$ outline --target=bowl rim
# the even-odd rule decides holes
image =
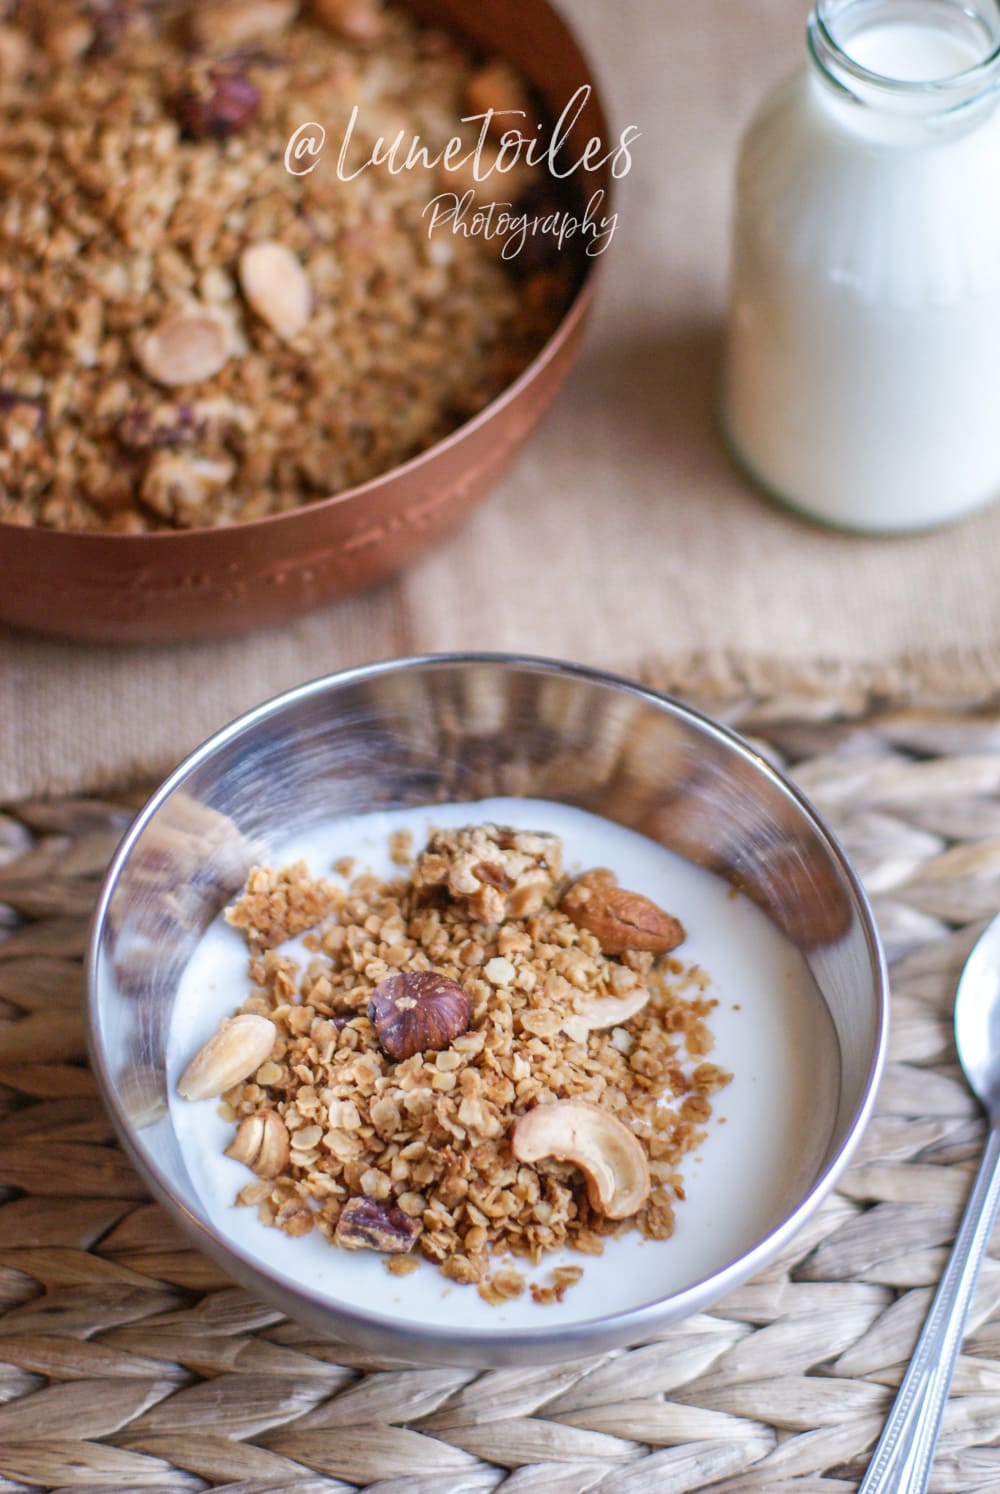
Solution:
[[[808,798],[779,770],[738,733],[678,697],[603,669],[530,654],[484,651],[455,651],[395,657],[334,672],[293,687],[245,712],[207,738],[174,769],[140,809],[119,843],[102,883],[92,920],[85,959],[85,1027],[91,1066],[119,1138],[146,1183],[171,1214],[178,1217],[196,1245],[236,1277],[250,1281],[263,1296],[273,1289],[357,1342],[372,1331],[415,1360],[488,1364],[502,1340],[506,1356],[519,1352],[540,1361],[643,1340],[673,1321],[705,1308],[769,1263],[815,1212],[843,1173],[871,1116],[886,1059],[889,1029],[890,993],[886,959],[869,899],[845,850]],[[156,1162],[144,1155],[134,1127],[125,1114],[103,1055],[98,1010],[98,963],[109,905],[120,873],[136,841],[171,794],[215,752],[293,704],[400,671],[465,668],[478,665],[562,677],[616,691],[689,720],[760,773],[804,814],[810,826],[846,880],[862,930],[876,997],[874,1050],[868,1062],[860,1098],[841,1141],[791,1213],[734,1261],[670,1295],[624,1311],[601,1314],[564,1325],[513,1330],[498,1322],[497,1331],[413,1324],[392,1315],[338,1304],[262,1264],[259,1258],[224,1239],[180,1202]],[[460,1357],[448,1361],[449,1349]]]
[[[177,546],[210,535],[263,535],[269,527],[291,523],[305,514],[326,513],[334,506],[366,498],[390,481],[406,480],[436,458],[447,454],[513,403],[558,354],[586,314],[593,300],[604,253],[598,256],[579,255],[579,281],[562,315],[529,363],[481,409],[431,446],[364,481],[320,498],[301,502],[291,509],[225,524],[204,524],[182,529],[155,529],[138,533],[65,529],[35,524],[22,525],[0,518],[0,538],[19,536],[24,542],[51,543],[81,542],[91,548],[110,543],[120,550],[142,545],[147,554],[149,544]],[[553,0],[535,0],[545,6],[562,27],[568,43],[581,59],[602,135],[609,131],[609,117],[600,83],[589,53],[581,44],[575,28]],[[609,169],[603,168],[596,175],[604,196],[602,208],[614,212],[615,182]]]

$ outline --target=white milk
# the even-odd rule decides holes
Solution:
[[[833,1125],[840,1084],[832,1022],[802,958],[745,897],[734,897],[730,886],[633,832],[561,804],[528,800],[501,799],[371,815],[330,824],[282,848],[278,863],[305,858],[314,874],[325,874],[338,856],[355,855],[358,869],[399,876],[386,854],[389,833],[409,826],[419,847],[431,827],[490,821],[555,832],[563,839],[567,870],[610,865],[623,884],[644,893],[683,919],[689,937],[677,953],[709,972],[718,1006],[709,1020],[717,1042],[711,1059],[734,1072],[733,1082],[714,1097],[706,1144],[683,1167],[688,1198],[677,1206],[676,1232],[667,1242],[644,1242],[635,1231],[609,1243],[600,1259],[557,1251],[532,1274],[543,1285],[556,1264],[584,1265],[585,1277],[560,1304],[540,1307],[526,1295],[497,1309],[482,1301],[473,1287],[453,1287],[426,1261],[411,1277],[391,1277],[377,1255],[333,1248],[316,1232],[296,1240],[260,1223],[253,1209],[234,1207],[233,1199],[251,1175],[223,1153],[235,1129],[217,1115],[217,1101],[185,1102],[176,1095],[176,1081],[187,1060],[248,994],[247,949],[242,936],[219,919],[207,932],[182,977],[172,1023],[167,1059],[171,1117],[186,1164],[206,1214],[218,1232],[290,1282],[304,1281],[335,1304],[358,1305],[414,1323],[502,1329],[563,1324],[648,1303],[709,1274],[737,1257],[779,1223],[816,1175]]]
[[[916,529],[956,518],[1000,494],[1000,111],[996,106],[997,63],[971,73],[996,44],[997,13],[977,19],[949,0],[821,0],[810,29],[811,67],[769,97],[746,136],[739,169],[724,410],[727,433],[739,460],[774,496],[829,524],[876,532]]]
[[[854,34],[839,38],[843,49],[852,60],[874,73],[902,82],[925,82],[950,78],[975,65],[981,58],[981,48],[976,46],[974,38],[964,31],[954,35],[942,26],[902,20],[865,25]]]

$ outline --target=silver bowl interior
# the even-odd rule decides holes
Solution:
[[[116,853],[98,908],[89,960],[89,1033],[95,1070],[122,1140],[157,1195],[204,1248],[244,1285],[312,1327],[401,1357],[457,1363],[547,1361],[643,1339],[675,1317],[703,1307],[766,1263],[819,1203],[839,1174],[870,1112],[885,1047],[888,999],[884,962],[864,894],[836,841],[798,793],[744,742],[680,703],[606,675],[542,660],[462,655],[407,660],[355,670],[301,687],[234,723],[193,754],[151,799]],[[379,809],[502,795],[548,798],[570,803],[636,829],[728,879],[753,899],[803,953],[829,1009],[839,1046],[840,1102],[822,1163],[794,1211],[729,1268],[642,1310],[589,1322],[584,1330],[507,1336],[501,1344],[478,1335],[420,1334],[366,1314],[338,1313],[303,1289],[292,1291],[213,1234],[188,1175],[166,1111],[164,1050],[178,978],[202,933],[256,862],[319,820]]]

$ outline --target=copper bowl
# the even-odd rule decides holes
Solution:
[[[459,525],[498,480],[554,398],[574,361],[593,294],[597,258],[587,259],[574,298],[549,340],[514,383],[466,424],[419,456],[372,480],[286,513],[223,527],[129,535],[70,532],[0,523],[0,552],[5,580],[0,592],[0,622],[85,642],[137,643],[193,640],[237,634],[287,621],[333,599],[389,577]],[[484,51],[504,55],[527,77],[556,118],[581,84],[592,89],[569,139],[582,147],[592,135],[608,141],[608,127],[591,70],[569,28],[544,0],[406,0],[420,21],[450,27]],[[584,202],[596,188],[610,188],[608,169],[578,172]]]

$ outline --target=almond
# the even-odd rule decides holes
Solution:
[[[282,243],[274,241],[261,241],[244,248],[239,261],[239,277],[244,296],[250,306],[282,341],[289,341],[299,334],[308,322],[312,308],[312,290],[307,274],[295,254]]]
[[[203,311],[176,311],[165,318],[143,338],[138,350],[138,359],[148,379],[167,388],[202,382],[212,377],[223,368],[229,357],[230,341],[227,328],[222,318],[207,310]]]
[[[617,886],[613,874],[604,869],[598,869],[579,878],[563,896],[559,906],[577,926],[592,933],[597,939],[604,955],[615,956],[631,951],[644,951],[659,955],[676,948],[685,939],[685,932],[679,921],[643,895]]]
[[[253,1014],[242,1014],[225,1021],[189,1062],[178,1081],[177,1090],[183,1098],[194,1101],[220,1095],[245,1079],[269,1058],[277,1033],[276,1025],[267,1018]]]
[[[650,999],[649,989],[640,983],[623,996],[591,997],[580,1002],[574,1015],[584,1034],[594,1031],[622,1025],[643,1009]],[[573,1037],[572,1016],[564,1025],[563,1030]]]

